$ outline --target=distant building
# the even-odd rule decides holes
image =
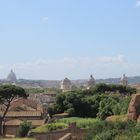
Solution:
[[[123,85],[128,85],[128,78],[124,73],[121,79],[120,78],[120,83]]]
[[[7,77],[7,81],[12,83],[16,83],[17,80],[16,75],[13,71],[12,69],[10,73],[9,73]]]
[[[87,89],[91,89],[90,88],[95,86],[96,82],[93,76],[91,75],[90,74],[90,79],[88,81],[87,85]]]
[[[57,93],[35,93],[37,94],[33,94],[28,97],[28,99],[29,99],[40,102],[42,104],[50,104],[55,102]]]
[[[67,78],[65,78],[61,83],[60,87],[63,92],[71,91],[72,87],[72,85],[71,81]]]

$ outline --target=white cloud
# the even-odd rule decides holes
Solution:
[[[44,22],[47,22],[49,18],[46,16],[42,18],[43,23]]]
[[[98,61],[108,63],[123,63],[124,61],[124,55],[117,55],[119,56],[108,57],[110,56],[105,56],[97,58]]]
[[[136,4],[136,7],[140,7],[140,0],[138,0]]]
[[[102,56],[97,58],[93,57],[74,57],[76,58],[69,57],[58,59],[52,59],[48,60],[44,59],[39,59],[35,61],[31,62],[18,64],[10,65],[4,65],[0,66],[0,78],[5,78],[9,72],[12,67],[16,73],[18,78],[35,79],[63,79],[64,77],[68,77],[71,79],[77,79],[88,78],[90,74],[92,74],[97,78],[119,77],[124,73],[128,75],[140,75],[139,70],[140,72],[140,64],[132,64],[125,61],[125,59],[124,55],[120,55],[116,56],[112,56],[114,57],[106,56]]]

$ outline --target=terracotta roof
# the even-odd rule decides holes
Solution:
[[[38,103],[37,102],[30,99],[26,99],[20,98],[21,99],[17,99],[12,102],[10,108],[10,109],[14,110],[12,109],[15,108],[19,106],[23,105],[23,104],[35,109],[37,109],[37,105]]]
[[[26,99],[21,98],[17,99],[16,99],[12,102],[11,103],[9,110],[12,111],[16,111],[21,109],[19,108],[22,107],[21,110],[27,111],[25,110],[31,111],[29,110],[33,111],[31,110],[37,110],[38,109],[38,105],[40,105],[38,102],[30,99]],[[0,105],[0,112],[5,110],[7,108],[3,105]]]
[[[41,117],[41,111],[18,111],[20,112],[16,111],[9,111],[6,115],[6,117]],[[0,112],[1,115],[3,112]]]
[[[10,120],[6,122],[5,123],[6,126],[18,126],[22,123],[24,122],[24,121],[17,119],[13,119],[15,120]],[[44,124],[45,122],[45,120],[28,120],[28,122],[31,122],[33,126],[40,126]]]

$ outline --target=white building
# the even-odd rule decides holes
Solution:
[[[71,91],[72,87],[72,85],[71,81],[67,78],[66,78],[61,82],[60,87],[60,89],[64,92],[66,92]]]

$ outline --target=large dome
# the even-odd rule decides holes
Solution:
[[[17,80],[16,75],[13,71],[12,69],[11,71],[8,75],[7,77],[7,81],[12,82],[16,82]]]

